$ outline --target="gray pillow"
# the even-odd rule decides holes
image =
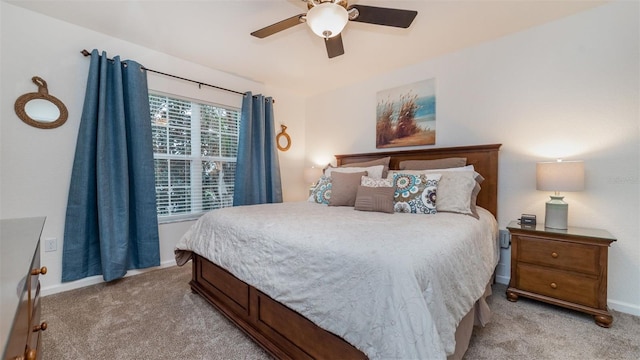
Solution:
[[[367,167],[379,165],[383,165],[384,166],[382,176],[384,178],[386,178],[389,169],[390,157],[385,157],[378,159],[369,161],[354,163],[352,163],[341,165],[341,167]]]
[[[464,167],[466,164],[467,158],[442,158],[444,159],[424,160],[407,160],[399,162],[399,170],[421,170],[440,169],[460,167]]]
[[[358,186],[357,196],[355,202],[355,210],[390,213],[394,213],[394,197],[395,187],[376,187]]]
[[[367,171],[362,172],[350,173],[332,172],[331,175],[332,182],[331,195],[328,205],[331,206],[354,206],[358,189],[359,188],[362,176],[367,176]]]

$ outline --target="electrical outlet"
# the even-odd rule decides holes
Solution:
[[[45,238],[44,241],[45,252],[49,252],[56,251],[57,249],[57,239],[55,238]]]
[[[509,248],[511,243],[510,238],[510,233],[507,231],[509,230],[499,230],[499,243],[501,248],[505,248],[505,249]]]

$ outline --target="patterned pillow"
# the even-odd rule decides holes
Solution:
[[[332,186],[331,178],[323,175],[318,181],[309,198],[308,199],[309,202],[316,202],[316,203],[328,205],[331,196],[331,192]]]
[[[410,174],[396,173],[393,178],[393,182],[395,186],[394,199],[394,212],[432,214],[437,213],[436,206],[436,192],[438,183],[442,174]]]
[[[380,179],[376,179],[371,177],[365,176],[361,177],[361,181],[360,185],[368,187],[394,187],[392,179],[384,178]]]
[[[437,211],[441,212],[454,212],[472,216],[479,220],[476,203],[478,194],[481,190],[480,183],[485,180],[480,174],[476,172],[473,165],[468,165],[464,167],[443,169],[425,170],[393,170],[389,172],[389,178],[398,173],[417,175],[421,174],[440,173],[442,176],[438,184],[438,192]],[[454,203],[459,202],[459,198],[450,199],[452,195],[455,197],[459,196],[459,191],[465,194],[469,193],[469,207],[465,206],[461,207],[457,205],[451,206]],[[471,190],[467,187],[473,186],[466,179],[471,172],[472,173],[476,183]]]

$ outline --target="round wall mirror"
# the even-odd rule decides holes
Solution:
[[[290,148],[291,144],[291,139],[289,135],[286,132],[287,127],[286,126],[281,124],[281,131],[276,137],[276,142],[277,148],[281,151],[286,151]]]
[[[36,76],[31,79],[38,87],[38,92],[24,94],[17,99],[15,103],[15,112],[21,120],[29,125],[39,128],[48,129],[59,127],[66,122],[68,115],[65,105],[58,99],[48,93],[47,83],[41,78]]]

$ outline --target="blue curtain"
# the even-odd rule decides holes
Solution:
[[[156,211],[154,166],[150,114],[146,73],[138,63],[128,60],[121,62],[118,56],[110,60],[104,51],[101,56],[97,50],[93,50],[75,154],[67,206],[64,235],[62,281],[70,281],[90,276],[102,274],[105,282],[123,277],[129,269],[156,266],[160,265],[158,227]]]
[[[234,191],[234,206],[282,202],[282,189],[277,147],[275,140],[273,106],[272,98],[259,95],[253,96],[251,92],[244,93],[242,107]]]

